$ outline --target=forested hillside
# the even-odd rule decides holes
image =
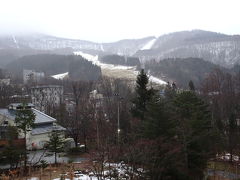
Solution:
[[[107,55],[100,58],[100,61],[105,63],[118,65],[133,66],[140,66],[140,63],[139,58],[135,57],[126,57],[114,54],[110,55]]]
[[[37,55],[25,56],[17,60],[10,63],[6,66],[7,69],[16,75],[21,75],[23,70],[23,69],[27,69],[45,72],[46,75],[53,75],[62,73],[69,72],[70,78],[74,79],[83,80],[94,80],[98,79],[101,75],[101,68],[95,65],[80,56],[66,55],[56,55],[44,54],[42,55]]]
[[[214,69],[220,67],[216,65],[198,58],[189,58],[183,59],[177,58],[175,59],[166,59],[159,62],[153,60],[145,64],[145,70],[150,72],[153,75],[159,77],[166,78],[166,80],[176,81],[175,82],[176,84],[181,87],[187,87],[190,80],[192,80],[197,87],[199,87],[204,78]]]
[[[169,58],[187,58],[192,57],[201,58],[207,61],[209,61],[215,64],[221,65],[225,67],[232,67],[236,64],[239,64],[240,56],[240,35],[229,35],[213,32],[201,30],[194,30],[190,31],[183,31],[166,34],[159,37],[150,49],[140,50],[134,55],[146,61],[154,58],[155,59],[161,60]]]

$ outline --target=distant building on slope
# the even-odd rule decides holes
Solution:
[[[53,109],[57,107],[59,107],[63,100],[63,86],[53,85],[48,85],[44,86],[36,86],[31,88],[31,98],[32,102],[35,106],[35,108],[41,111],[49,114],[51,109]]]
[[[32,83],[36,83],[38,82],[45,77],[45,73],[43,72],[39,72],[32,70],[23,70],[23,80],[24,84],[26,84],[30,82]]]
[[[0,79],[0,86],[2,86],[6,85],[6,86],[10,85],[11,80],[9,79]]]

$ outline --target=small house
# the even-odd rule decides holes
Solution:
[[[34,104],[28,103],[25,107],[26,108],[30,108],[35,115],[35,119],[34,126],[27,134],[26,141],[27,149],[31,150],[32,149],[43,149],[46,143],[49,139],[49,135],[54,131],[58,131],[62,132],[63,137],[64,136],[65,128],[57,124],[56,119],[34,108]],[[20,103],[13,103],[8,106],[9,107],[4,109],[0,109],[0,140],[3,140],[7,138],[7,127],[12,126],[17,126],[15,122],[16,112],[20,110],[24,106]],[[19,139],[23,139],[24,137],[22,133],[19,133],[18,138]]]

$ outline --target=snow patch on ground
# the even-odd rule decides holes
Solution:
[[[140,49],[142,50],[146,50],[151,49],[154,44],[155,43],[157,39],[155,38],[151,40]]]
[[[138,169],[134,171],[133,168],[122,162],[120,163],[105,163],[104,166],[107,169],[103,171],[103,173],[104,177],[99,176],[99,177],[92,172],[87,173],[89,174],[84,174],[80,171],[75,171],[73,180],[94,180],[103,179],[107,180],[122,179],[129,179],[129,173],[133,174],[140,179],[145,172],[142,168],[138,168]],[[68,171],[66,174],[62,174],[64,178],[66,180],[71,180],[68,178],[65,178],[68,175],[69,178],[70,173]],[[56,178],[52,180],[59,180],[62,178]],[[113,173],[115,177],[111,177],[113,176]],[[30,180],[34,180],[36,179],[32,179]]]
[[[74,177],[73,180],[98,180],[98,178],[96,177],[91,177],[87,175],[82,174],[78,177]],[[59,180],[62,178],[55,178],[57,179],[52,179],[55,180]],[[69,180],[71,179],[65,178],[65,180]]]
[[[51,76],[52,77],[56,79],[61,80],[67,77],[69,73],[67,71],[66,73],[58,74]]]
[[[26,179],[28,180],[39,180],[39,178],[37,177],[32,177],[30,178]]]

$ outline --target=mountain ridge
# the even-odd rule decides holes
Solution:
[[[137,39],[125,39],[114,42],[104,43],[100,43],[84,40],[70,39],[41,34],[35,34],[19,36],[15,35],[5,36],[0,36],[0,50],[7,49],[23,49],[47,51],[53,51],[57,49],[68,49],[69,54],[75,51],[84,50],[91,51],[95,53],[114,54],[126,56],[132,56],[140,58],[141,62],[144,63],[152,59],[156,59],[158,61],[169,58],[187,58],[192,57],[201,58],[212,63],[227,67],[231,67],[236,64],[240,64],[240,35],[229,35],[215,32],[200,30],[192,30],[190,31],[182,31],[165,34],[158,37],[153,36]]]

